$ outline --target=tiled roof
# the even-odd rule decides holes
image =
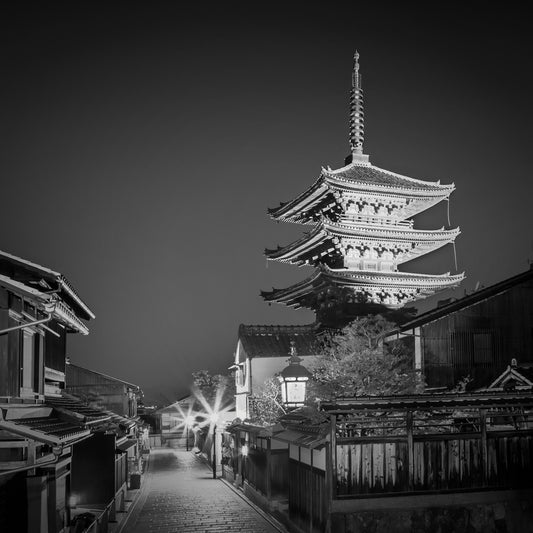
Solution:
[[[123,416],[108,410],[103,410],[110,418],[110,422],[124,426],[129,428],[137,424],[138,420]]]
[[[442,185],[438,182],[431,182],[419,180],[391,172],[372,165],[348,165],[347,167],[334,171],[323,171],[327,175],[342,179],[347,180],[391,187],[397,187],[409,189],[426,189],[441,190],[447,188],[453,188],[453,185]]]
[[[503,393],[499,391],[494,392],[487,390],[486,392],[470,393],[448,393],[407,395],[341,398],[334,401],[321,402],[321,409],[327,412],[336,413],[342,413],[351,411],[380,410],[385,409],[389,411],[420,408],[425,409],[433,409],[453,407],[468,407],[517,406],[531,408],[533,404],[533,395],[529,392],[519,392]]]
[[[291,326],[269,325],[247,325],[241,324],[239,328],[238,338],[249,357],[288,357],[290,353],[291,341],[294,341],[297,352],[299,356],[313,355],[320,353],[316,335],[317,331],[315,325],[299,325]]]
[[[67,422],[56,417],[51,416],[49,417],[27,418],[12,420],[11,422],[20,427],[24,426],[34,431],[41,432],[47,435],[56,436],[62,440],[66,440],[87,433],[87,430],[83,427]]]
[[[58,445],[72,442],[90,435],[90,430],[80,425],[63,420],[55,416],[48,415],[48,416],[31,417],[10,419],[6,420],[2,415],[0,418],[0,429],[5,430],[13,434],[40,442],[52,445]]]
[[[101,422],[110,419],[111,415],[107,412],[103,410],[90,407],[85,404],[80,400],[70,395],[64,395],[60,397],[50,396],[46,396],[45,400],[47,405],[51,406],[59,412],[72,415],[85,424],[92,424],[96,422]]]

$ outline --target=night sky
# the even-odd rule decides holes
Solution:
[[[96,315],[89,337],[71,334],[67,350],[74,363],[141,385],[151,400],[166,403],[187,392],[193,370],[225,371],[232,361],[239,324],[300,324],[314,321],[313,314],[264,303],[259,291],[285,287],[304,278],[311,270],[265,262],[263,248],[290,243],[309,227],[271,221],[265,210],[293,198],[314,182],[322,166],[341,167],[348,152],[349,95],[353,52],[359,50],[365,100],[365,150],[374,165],[417,178],[457,184],[450,203],[451,224],[463,230],[457,241],[458,270],[468,275],[461,288],[424,301],[424,309],[440,299],[470,291],[479,283],[486,286],[526,270],[533,256],[532,173],[532,43],[529,18],[518,9],[488,11],[488,5],[437,4],[425,11],[405,3],[394,9],[355,3],[286,3],[259,9],[256,3],[224,2],[187,7],[172,2],[45,2],[0,8],[0,168],[1,174],[0,249],[64,273]],[[432,273],[455,272],[452,246],[406,265],[414,271]],[[439,228],[447,223],[445,201],[417,218],[419,228]]]

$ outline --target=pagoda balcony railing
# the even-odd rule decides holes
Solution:
[[[378,216],[355,214],[351,214],[347,213],[342,216],[339,221],[341,223],[371,224],[377,226],[388,226],[408,228],[413,228],[414,224],[413,220],[401,220],[384,216]]]

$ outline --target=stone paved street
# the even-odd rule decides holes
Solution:
[[[237,493],[220,480],[214,480],[210,469],[191,452],[166,448],[151,450],[149,471],[143,478],[143,487],[138,499],[120,533],[158,533],[199,532],[280,533],[278,529]]]

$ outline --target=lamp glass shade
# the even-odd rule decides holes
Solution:
[[[291,407],[295,407],[304,405],[306,394],[306,390],[308,378],[307,377],[287,378],[280,377],[282,398],[282,402],[287,406]]]

